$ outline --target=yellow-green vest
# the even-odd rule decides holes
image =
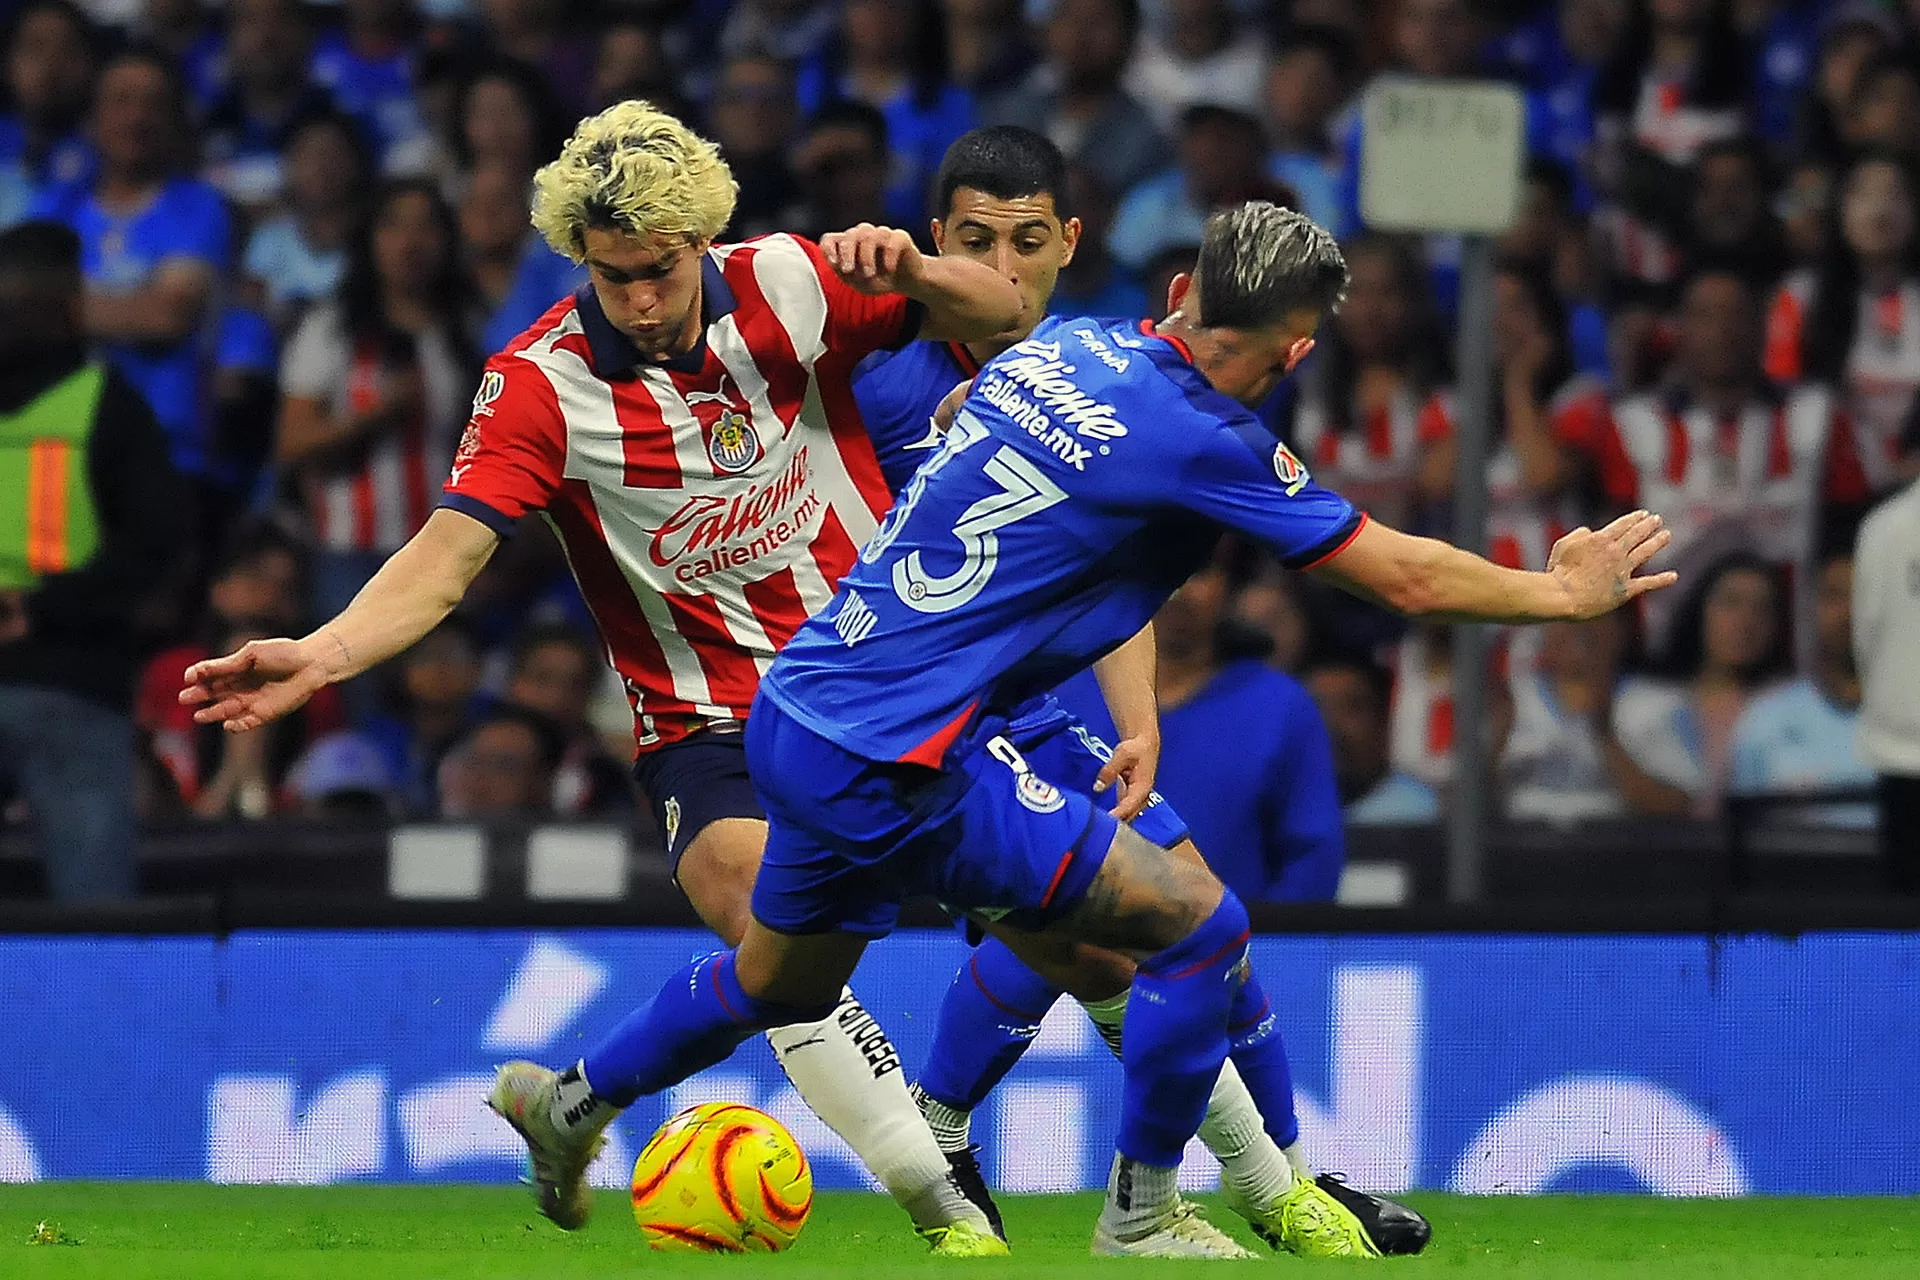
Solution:
[[[89,363],[11,413],[0,414],[0,589],[32,588],[45,576],[86,566],[99,549],[100,526],[88,474],[88,449],[106,376],[103,367]]]

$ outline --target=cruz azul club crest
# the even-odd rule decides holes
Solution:
[[[726,474],[740,474],[751,468],[762,456],[761,443],[752,424],[749,406],[729,374],[722,372],[716,389],[710,391],[696,390],[685,392],[683,399],[700,423],[707,440],[709,456],[717,470]]]

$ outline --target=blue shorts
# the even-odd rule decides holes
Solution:
[[[1117,801],[1112,790],[1095,797],[1092,789],[1100,770],[1111,757],[1113,748],[1064,708],[1059,717],[1037,726],[1031,733],[1024,732],[1024,717],[1015,719],[1006,734],[1038,775],[1066,791],[1085,794],[1096,804],[1109,808]],[[1189,828],[1171,804],[1156,791],[1151,793],[1146,807],[1127,824],[1136,832],[1159,847],[1170,848],[1188,838]]]
[[[1099,870],[1118,828],[1114,818],[1083,795],[1063,791],[1038,776],[1003,736],[984,737],[942,770],[863,759],[814,732],[764,695],[757,700],[745,734],[748,762],[770,829],[751,904],[755,918],[778,932],[796,934],[842,931],[876,938],[892,931],[902,899],[922,892],[954,907],[1032,929],[1043,927],[1079,901]]]
[[[764,811],[748,777],[744,734],[704,730],[640,755],[634,766],[634,775],[663,834],[670,867],[677,881],[677,868],[684,851],[710,823],[725,818],[765,819]]]

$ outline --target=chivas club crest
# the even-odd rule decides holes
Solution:
[[[750,468],[760,458],[760,443],[748,417],[740,411],[730,409],[722,413],[712,428],[709,445],[710,456],[717,470],[736,475]]]

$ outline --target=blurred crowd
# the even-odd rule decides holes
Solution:
[[[1453,484],[1452,341],[1460,243],[1370,231],[1359,201],[1359,93],[1379,73],[1508,78],[1526,90],[1528,156],[1521,218],[1496,246],[1491,550],[1501,563],[1539,568],[1558,533],[1637,505],[1666,515],[1685,586],[1645,612],[1502,637],[1489,672],[1454,672],[1446,629],[1407,626],[1234,548],[1222,554],[1223,590],[1173,603],[1209,639],[1173,665],[1257,658],[1301,678],[1322,708],[1351,822],[1434,821],[1451,787],[1455,677],[1488,681],[1495,788],[1508,817],[1555,822],[1635,814],[1712,816],[1728,794],[1861,785],[1874,775],[1857,750],[1851,556],[1861,515],[1920,468],[1919,5],[1777,0],[504,0],[79,0],[0,0],[7,23],[0,122],[0,227],[50,218],[80,238],[86,336],[151,408],[182,484],[175,540],[123,623],[147,656],[127,670],[144,816],[627,814],[632,721],[551,540],[536,525],[502,551],[455,618],[399,660],[260,733],[226,736],[194,726],[173,700],[186,664],[254,636],[295,633],[340,608],[431,510],[473,399],[480,362],[583,280],[528,228],[529,179],[581,114],[638,95],[685,115],[721,144],[742,187],[732,237],[884,222],[926,233],[928,182],[949,142],[976,123],[1021,122],[1048,133],[1074,164],[1066,206],[1086,227],[1054,302],[1057,312],[1158,315],[1211,207],[1260,196],[1293,203],[1341,235],[1354,276],[1349,299],[1306,368],[1262,412],[1316,476],[1393,524],[1445,533]],[[0,608],[0,688],[7,681],[8,608]]]

